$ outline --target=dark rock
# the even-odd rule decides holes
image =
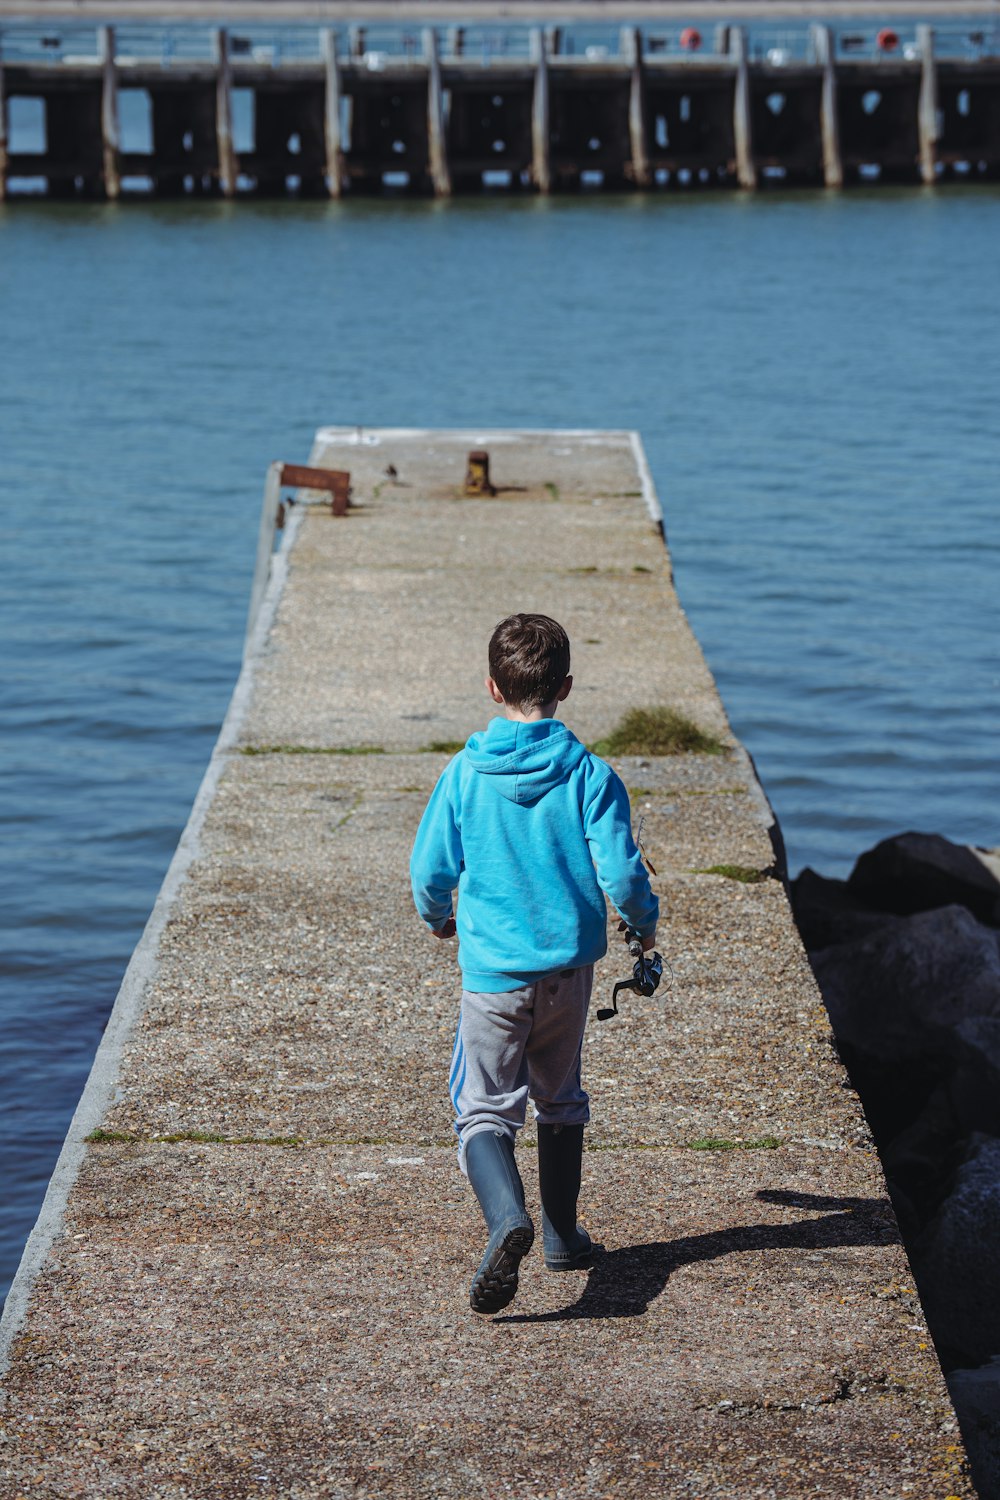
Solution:
[[[806,869],[790,889],[795,915],[833,1024],[837,1044],[869,1119],[935,1344],[946,1366],[987,1366],[953,1369],[949,1384],[980,1496],[1000,1500],[1000,1279],[996,1274],[1000,1245],[1000,933],[1000,857],[989,851],[960,847],[938,836],[911,833],[887,840],[860,857],[848,882],[827,880]]]
[[[890,1136],[886,1129],[878,1145],[904,1235],[918,1230],[937,1212],[953,1184],[957,1170],[968,1155],[970,1136],[981,1134],[1000,1137],[1000,1018],[975,1016],[938,1035],[942,1059],[950,1069],[903,1128]],[[886,1071],[875,1088],[880,1097],[877,1108],[885,1115]]]
[[[976,1489],[983,1500],[1000,1495],[1000,1355],[985,1365],[974,1369],[960,1368],[952,1371],[947,1378],[949,1390],[961,1428]]]
[[[958,1170],[954,1186],[935,1219],[913,1247],[911,1255],[927,1317],[943,1356],[952,1363],[982,1364],[1000,1351],[1000,1279],[996,1275],[1000,1228],[1000,1138],[976,1135],[970,1143],[970,1157]]]
[[[959,1127],[946,1085],[940,1085],[932,1091],[915,1118],[889,1140],[879,1142],[879,1150],[893,1202],[904,1238],[920,1231],[937,1212],[953,1186],[956,1171],[968,1153],[968,1134]]]
[[[796,923],[807,950],[812,953],[833,945],[851,941],[883,928],[896,919],[883,911],[874,911],[858,896],[850,890],[846,881],[823,877],[807,866],[791,884],[790,893]]]
[[[850,892],[858,901],[885,912],[906,915],[954,904],[962,905],[980,921],[1000,928],[1000,857],[992,851],[954,844],[940,835],[911,832],[891,837],[860,856],[847,883]]]
[[[961,1022],[941,1039],[953,1067],[946,1086],[950,1105],[958,1130],[964,1133],[983,1132],[1000,1137],[1000,1018],[988,1016],[974,1016]]]
[[[855,941],[823,949],[811,960],[839,1044],[894,1065],[925,1059],[947,1071],[938,1034],[942,1028],[954,1027],[969,1017],[1000,1016],[1000,944],[996,933],[981,926],[965,908],[955,905],[909,917]]]

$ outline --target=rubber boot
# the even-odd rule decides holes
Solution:
[[[558,1125],[537,1126],[540,1192],[543,1210],[543,1238],[545,1266],[552,1271],[581,1269],[591,1265],[593,1245],[587,1231],[577,1223],[576,1212],[581,1180],[584,1126],[580,1124]]]
[[[530,1249],[534,1238],[533,1224],[525,1209],[523,1186],[514,1159],[514,1144],[507,1132],[479,1131],[470,1137],[465,1147],[466,1171],[485,1218],[490,1237],[481,1263],[472,1282],[469,1302],[474,1311],[484,1314],[495,1313],[508,1305],[517,1292],[519,1263]]]

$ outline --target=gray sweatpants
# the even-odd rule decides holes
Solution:
[[[582,1041],[593,982],[593,964],[578,968],[555,972],[526,987],[497,994],[463,991],[450,1079],[450,1091],[459,1143],[459,1162],[464,1172],[464,1146],[471,1135],[484,1130],[505,1130],[513,1140],[525,1121],[527,1100],[530,1095],[539,1124],[575,1124],[589,1121],[589,1099],[581,1084]]]

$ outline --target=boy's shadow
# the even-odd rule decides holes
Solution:
[[[823,1212],[823,1217],[805,1219],[786,1224],[763,1224],[730,1228],[671,1241],[642,1244],[607,1252],[598,1248],[585,1288],[577,1301],[564,1309],[538,1314],[513,1314],[493,1321],[511,1323],[539,1323],[591,1318],[637,1317],[644,1314],[653,1300],[662,1292],[672,1272],[680,1267],[743,1251],[794,1249],[817,1249],[898,1243],[900,1238],[892,1209],[887,1200],[823,1196],[779,1189],[758,1192],[756,1198],[763,1202]]]

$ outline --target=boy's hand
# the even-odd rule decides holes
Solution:
[[[641,939],[641,950],[643,953],[651,951],[655,948],[656,936],[655,932],[651,935]],[[626,919],[622,918],[619,922],[618,929],[619,933],[628,933],[630,929],[629,924]]]
[[[434,935],[440,939],[448,939],[454,937],[456,932],[456,923],[454,917],[449,917],[445,922],[441,928],[434,930]]]

